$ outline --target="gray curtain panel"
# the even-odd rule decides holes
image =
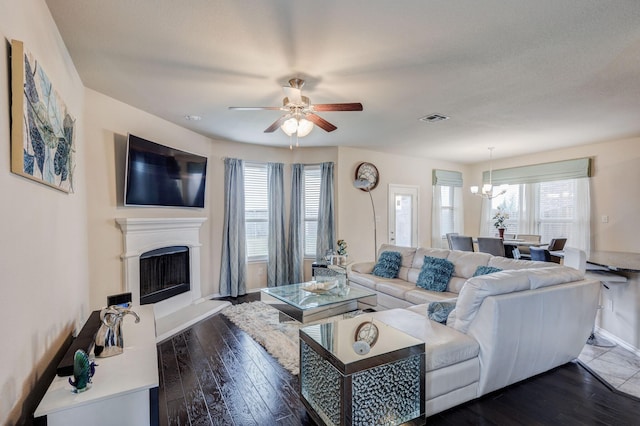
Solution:
[[[321,164],[321,178],[320,193],[318,217],[316,255],[316,260],[321,260],[329,248],[335,251],[336,247],[334,221],[334,162],[326,162]]]
[[[244,175],[243,160],[228,158],[224,160],[225,166],[225,175],[224,179],[225,193],[223,239],[220,280],[220,295],[225,296],[231,296],[246,295],[247,258],[246,249]]]
[[[269,226],[268,245],[267,282],[268,287],[272,287],[288,284],[288,266],[285,235],[285,226],[283,168],[285,166],[281,163],[268,163],[267,167],[268,177]]]
[[[304,263],[304,228],[303,205],[303,179],[304,165],[300,164],[292,164],[291,193],[291,199],[289,223],[288,250],[289,254],[289,275],[290,283],[302,283],[304,280],[303,261]]]

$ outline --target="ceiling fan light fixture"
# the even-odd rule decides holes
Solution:
[[[297,131],[298,137],[302,137],[306,136],[312,131],[314,126],[312,122],[303,118],[301,118],[298,122],[298,126]]]
[[[291,117],[284,122],[281,126],[282,131],[289,136],[295,134],[299,137],[303,137],[308,135],[310,133],[314,126],[312,122],[303,118],[299,119],[295,117]]]
[[[327,132],[331,132],[337,129],[337,127],[323,118],[317,115],[317,112],[340,111],[362,111],[363,107],[361,103],[343,103],[311,104],[309,97],[301,95],[301,89],[304,84],[304,80],[297,78],[289,79],[289,87],[283,87],[285,96],[281,107],[270,106],[264,107],[228,107],[232,110],[278,110],[286,112],[268,127],[264,131],[264,133],[272,133],[280,127],[286,135],[291,136],[295,133],[297,137],[303,137],[309,134],[314,127],[316,126]]]
[[[290,136],[295,133],[298,129],[298,122],[296,118],[292,117],[288,119],[281,125],[281,130],[282,128],[283,132]]]

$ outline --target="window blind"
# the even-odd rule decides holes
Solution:
[[[445,186],[462,187],[463,183],[462,172],[443,170],[433,169],[432,176],[433,185]]]
[[[546,163],[503,169],[493,170],[492,175],[492,185],[534,183],[591,177],[591,158],[576,159]],[[483,171],[483,183],[489,183],[489,171]]]
[[[247,256],[249,260],[265,259],[268,254],[268,191],[267,168],[267,164],[245,163],[244,171],[245,195],[245,217],[247,248]]]
[[[321,171],[319,166],[304,166],[303,176],[304,184],[304,251],[305,257],[316,257],[316,252],[317,228],[320,195],[321,175]]]

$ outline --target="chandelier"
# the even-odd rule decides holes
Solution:
[[[506,188],[501,186],[499,192],[494,194],[493,192],[494,188],[492,184],[492,154],[494,147],[489,147],[490,156],[489,183],[487,184],[483,184],[480,193],[479,190],[480,188],[477,186],[471,186],[470,190],[472,194],[480,196],[487,199],[491,199],[498,196],[502,195],[506,193]]]

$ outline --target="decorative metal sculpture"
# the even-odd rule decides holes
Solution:
[[[140,320],[139,316],[133,311],[129,309],[129,304],[125,307],[114,305],[102,309],[100,316],[102,324],[96,336],[95,341],[94,353],[98,357],[108,357],[121,354],[124,348],[124,340],[121,327],[122,320],[125,315],[130,314],[135,317],[135,321],[137,324]]]

